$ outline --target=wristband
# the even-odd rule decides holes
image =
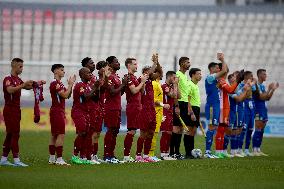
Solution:
[[[158,104],[162,107],[164,107],[164,104],[161,102]]]

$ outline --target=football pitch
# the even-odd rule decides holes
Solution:
[[[156,163],[138,163],[87,165],[74,165],[67,167],[48,165],[48,150],[49,132],[42,131],[38,132],[32,131],[24,131],[21,133],[20,144],[21,157],[24,163],[30,164],[28,168],[14,167],[0,167],[0,189],[26,188],[30,189],[35,188],[55,188],[59,189],[70,188],[114,188],[118,189],[133,188],[188,188],[192,189],[215,188],[223,189],[236,188],[268,188],[272,189],[279,188],[284,188],[284,138],[264,138],[263,151],[269,154],[269,157],[255,157],[224,159],[200,159],[173,161],[164,161]],[[69,161],[71,156],[74,137],[74,132],[67,132],[66,135],[64,149],[64,158]],[[119,135],[117,144],[116,153],[119,158],[122,159],[123,143],[124,135]],[[198,136],[196,139],[196,148],[200,148],[204,151],[204,139]],[[100,139],[99,150],[99,155],[103,154],[103,134]],[[4,138],[4,131],[1,130],[0,141],[2,145]],[[133,157],[136,149],[136,140],[134,140],[132,151]],[[180,152],[184,152],[183,147]]]

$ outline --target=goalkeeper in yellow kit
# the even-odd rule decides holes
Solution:
[[[149,154],[149,155],[153,160],[157,161],[161,160],[155,156],[156,145],[161,125],[163,118],[163,108],[169,109],[170,108],[169,104],[163,104],[163,91],[160,83],[160,79],[161,81],[163,76],[162,67],[160,66],[158,66],[156,70],[157,76],[153,82],[152,80],[153,89],[154,93],[154,97],[156,116],[156,127],[154,135],[152,140],[151,147]],[[154,62],[155,61],[158,61],[158,54],[154,54],[152,58]]]

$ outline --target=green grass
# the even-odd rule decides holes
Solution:
[[[0,189],[25,188],[50,188],[56,188],[60,189],[67,188],[114,188],[118,189],[133,188],[196,188],[200,189],[207,188],[269,188],[271,189],[284,187],[284,138],[264,138],[263,151],[271,155],[268,157],[256,157],[244,158],[222,159],[206,159],[194,160],[172,161],[165,161],[157,163],[137,163],[114,165],[109,164],[62,167],[47,164],[48,156],[48,148],[49,132],[44,132],[22,131],[20,140],[21,157],[24,162],[30,165],[28,168],[4,167],[0,167]],[[64,158],[69,160],[71,156],[74,134],[69,131],[66,135],[64,150]],[[123,135],[118,137],[117,152],[118,157],[122,158],[123,142]],[[203,149],[204,145],[204,139],[200,137],[196,137],[196,147]],[[102,155],[103,135],[100,140],[99,150]],[[0,141],[4,141],[4,132],[1,130]],[[131,153],[134,154],[136,147],[136,139]]]

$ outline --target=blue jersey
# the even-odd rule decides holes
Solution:
[[[217,82],[216,75],[217,74],[211,74],[207,76],[205,80],[205,87],[207,98],[207,103],[210,104],[216,104],[220,103],[220,91],[218,87],[217,86],[218,80]]]
[[[229,95],[230,109],[230,113],[236,113],[237,109],[237,103],[233,97],[232,95]]]
[[[243,88],[244,85],[241,85],[239,84],[234,94],[229,94],[230,108],[230,126],[233,128],[237,126],[242,126],[244,121],[244,102],[236,102],[234,98],[235,96],[239,96],[244,91]]]
[[[265,100],[261,100],[258,98],[254,96],[255,106],[256,110],[264,110],[268,109],[266,107],[266,102]],[[258,84],[259,92],[260,93],[264,93],[266,92],[265,87],[262,83],[260,84]]]
[[[207,96],[207,100],[205,106],[205,112],[206,120],[210,122],[207,124],[209,124],[217,126],[219,125],[220,111],[220,91],[218,87],[217,89],[217,83],[216,74],[210,74],[212,75],[208,75],[205,80],[205,87]]]
[[[255,104],[255,118],[256,120],[267,121],[268,119],[268,114],[266,105],[266,101],[265,100],[261,100],[255,96],[252,98],[254,98]],[[260,93],[264,93],[266,92],[265,87],[262,83],[260,84],[258,84],[259,92]]]

